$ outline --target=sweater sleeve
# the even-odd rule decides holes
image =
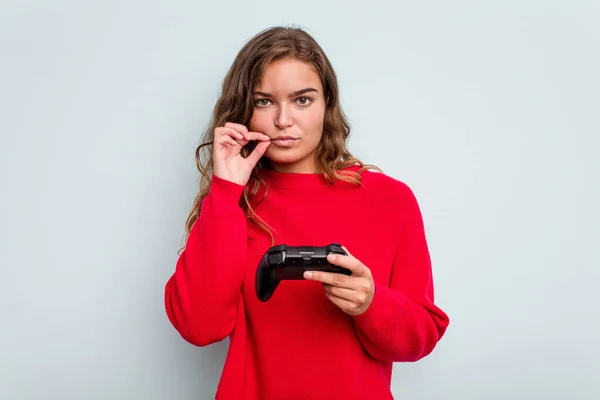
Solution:
[[[184,339],[197,346],[204,346],[222,340],[230,334],[234,327],[244,273],[244,259],[246,252],[246,219],[239,202],[244,186],[213,176],[209,192],[203,199],[200,213],[191,230],[185,248],[177,260],[175,271],[166,284],[164,296],[166,312],[171,323]]]
[[[432,352],[437,343],[444,334],[449,324],[449,318],[441,309],[434,304],[434,290],[431,265],[421,212],[413,193],[408,186],[404,186],[399,230],[400,234],[391,273],[389,286],[376,282],[373,301],[367,310],[361,314],[353,317],[357,334],[366,351],[374,358],[387,362],[417,361]]]

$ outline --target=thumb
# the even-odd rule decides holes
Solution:
[[[352,257],[352,255],[345,246],[341,246],[344,251],[345,251],[347,255]]]
[[[251,163],[252,168],[256,165],[267,149],[271,143],[270,141],[262,141],[257,144],[254,149],[251,153],[246,159]]]

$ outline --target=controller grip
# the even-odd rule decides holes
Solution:
[[[337,273],[341,273],[347,275],[351,275],[351,271],[345,268],[329,263],[326,258],[328,254],[334,254],[347,255],[339,243],[332,243],[324,247],[304,246],[288,246],[284,244],[271,247],[263,256],[256,271],[255,286],[256,295],[263,303],[270,299],[281,280],[302,280],[304,271],[320,271]]]

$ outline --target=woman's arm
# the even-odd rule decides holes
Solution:
[[[200,214],[192,228],[185,249],[181,254],[177,262],[175,271],[165,286],[165,305],[167,314],[171,323],[184,339],[197,346],[204,346],[222,340],[230,334],[234,328],[238,304],[240,300],[247,240],[246,218],[238,202],[245,187],[213,175],[210,191],[203,200]]]
[[[441,309],[434,304],[434,289],[430,256],[426,240],[422,216],[416,198],[408,186],[404,186],[404,194],[402,198],[401,229],[393,263],[389,287],[377,282],[372,302],[365,312],[353,317],[357,334],[367,352],[372,356],[383,361],[416,361],[430,354],[449,326],[449,318]]]

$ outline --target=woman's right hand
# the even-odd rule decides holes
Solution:
[[[235,123],[227,122],[224,127],[217,127],[214,132],[213,153],[213,174],[218,177],[235,183],[241,185],[246,185],[253,169],[265,152],[271,143],[268,136],[261,133],[249,131],[244,125]],[[241,154],[241,149],[251,140],[257,140],[259,141],[252,153],[245,158]]]

